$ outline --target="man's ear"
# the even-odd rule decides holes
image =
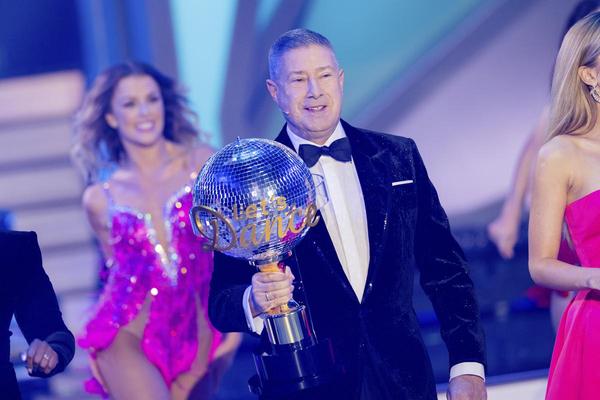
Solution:
[[[117,129],[118,125],[116,117],[111,113],[107,113],[105,116],[105,120],[110,127],[114,129]]]
[[[585,66],[580,66],[578,69],[578,75],[581,80],[587,85],[591,87],[596,87],[594,86],[598,85],[597,74],[596,70],[594,68]]]
[[[278,89],[277,85],[273,80],[269,79],[267,79],[266,82],[267,89],[273,100],[277,103],[277,95]]]

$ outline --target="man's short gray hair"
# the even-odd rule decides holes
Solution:
[[[311,45],[319,45],[327,48],[334,52],[330,41],[324,36],[308,29],[298,28],[286,32],[277,39],[270,48],[268,57],[270,78],[274,80],[278,77],[279,67],[281,57],[288,51],[294,49]]]

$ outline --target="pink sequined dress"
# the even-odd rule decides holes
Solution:
[[[546,400],[600,400],[600,370],[599,366],[600,348],[600,290],[580,290],[563,314],[556,338],[549,374]],[[575,251],[582,267],[600,268],[600,189],[587,195],[571,203],[566,207],[565,218]]]
[[[211,360],[215,349],[220,342],[221,335],[208,321],[207,309],[209,285],[213,266],[213,253],[201,250],[202,240],[195,236],[190,225],[189,212],[192,206],[191,186],[187,186],[171,197],[164,209],[165,221],[155,221],[150,214],[113,204],[108,187],[105,183],[105,191],[109,199],[110,215],[110,233],[113,252],[107,282],[101,295],[93,316],[78,339],[78,344],[89,351],[93,361],[97,352],[107,348],[113,341],[119,330],[136,318],[142,308],[147,309],[147,322],[143,329],[142,349],[149,361],[157,367],[168,386],[182,373],[189,369],[198,352],[199,344],[208,347],[207,362]],[[157,242],[154,225],[163,222],[169,235],[169,248],[165,249]],[[96,370],[95,377],[86,383],[86,388],[89,392],[107,395]],[[197,309],[203,310],[204,316],[198,315]],[[206,323],[199,323],[203,318]]]

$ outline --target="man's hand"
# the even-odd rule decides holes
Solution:
[[[250,304],[253,318],[267,311],[272,308],[282,305],[287,304],[292,297],[292,293],[294,288],[292,284],[294,278],[288,266],[284,272],[258,272],[252,276],[252,285],[250,297]]]
[[[26,368],[30,375],[35,372],[39,372],[47,375],[55,368],[59,361],[57,353],[53,350],[47,342],[35,338],[31,343],[25,355]]]
[[[484,381],[481,377],[474,375],[461,375],[452,379],[449,384],[447,395],[447,400],[487,400],[487,394]]]

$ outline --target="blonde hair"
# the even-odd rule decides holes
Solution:
[[[597,104],[591,96],[589,88],[580,78],[578,73],[579,67],[594,67],[600,52],[600,12],[596,12],[589,15],[578,22],[568,31],[563,40],[556,61],[552,87],[552,102],[550,113],[548,140],[556,136],[566,134],[584,134],[589,132],[595,125],[597,121]]]

